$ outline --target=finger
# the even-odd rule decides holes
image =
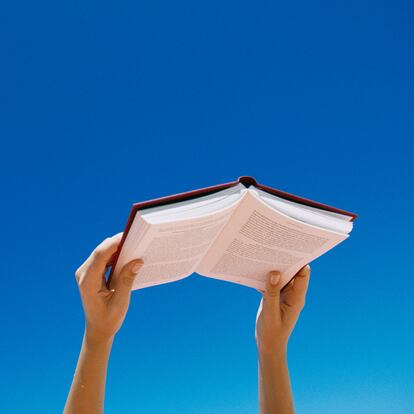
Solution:
[[[131,290],[136,277],[143,265],[143,259],[136,259],[126,264],[116,276],[112,279],[110,288],[114,290],[113,302],[117,305],[129,304],[130,294]]]
[[[260,302],[256,317],[256,325],[258,321],[258,320],[263,308],[263,297]]]
[[[116,252],[120,241],[122,237],[122,232],[106,239],[98,245],[87,259],[76,272],[76,277],[80,285],[91,287],[98,289],[102,288],[104,274],[108,263],[111,258]]]
[[[119,244],[122,237],[122,233],[113,236],[106,239],[97,246],[87,260],[87,268],[90,273],[101,275],[104,273],[109,262],[112,257],[116,252]]]
[[[268,275],[266,283],[266,288],[263,297],[263,311],[266,312],[278,313],[280,309],[280,297],[281,281],[280,272],[276,271],[271,271]]]
[[[294,276],[293,283],[286,291],[283,298],[283,302],[289,307],[297,308],[301,310],[305,304],[305,300],[310,278],[310,266],[306,265]]]
[[[260,302],[258,310],[256,315],[255,326],[255,337],[257,341],[258,335],[257,329],[258,323],[258,321],[262,311],[263,307],[263,296]]]
[[[89,258],[89,267],[95,270],[100,271],[104,271],[106,267],[109,263],[111,259],[116,252],[122,237],[122,232],[115,235],[106,239],[97,246]]]

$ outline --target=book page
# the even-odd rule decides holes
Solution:
[[[254,190],[260,199],[278,211],[292,218],[315,226],[342,233],[351,233],[354,224],[350,221],[351,217],[331,212],[286,200],[276,196],[268,194],[259,189],[254,189]]]
[[[240,198],[232,205],[210,214],[200,217],[162,223],[152,223],[147,221],[145,214],[137,213],[121,252],[116,268],[116,271],[133,259],[143,258],[144,264],[134,282],[133,289],[157,285],[181,279],[192,274],[212,243],[229,219]]]
[[[146,208],[141,212],[148,222],[156,223],[170,221],[174,221],[182,219],[187,219],[191,217],[197,217],[217,211],[232,204],[237,200],[241,198],[241,193],[246,190],[243,184],[238,184],[226,189],[215,192],[211,194],[176,202],[169,204]]]
[[[263,290],[265,286],[267,274],[272,270],[281,271],[283,287],[305,265],[346,239],[348,235],[316,227],[291,218],[275,210],[264,202],[251,191],[247,191],[221,233],[214,242],[209,251],[198,266],[196,270],[199,274],[210,277],[233,282]]]

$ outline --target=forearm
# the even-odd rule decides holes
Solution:
[[[294,414],[294,409],[293,398],[291,388],[287,362],[286,351],[276,352],[267,352],[258,350],[259,370],[259,400],[260,414]]]
[[[104,402],[106,375],[108,361],[112,345],[113,338],[95,338],[85,332],[81,350],[72,384],[64,410],[64,414],[103,414]]]

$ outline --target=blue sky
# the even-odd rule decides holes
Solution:
[[[54,413],[62,410],[74,370],[83,332],[83,315],[73,272],[103,238],[122,230],[133,202],[229,181],[240,175],[252,175],[265,184],[359,213],[360,217],[350,239],[314,263],[307,304],[289,344],[289,363],[298,413],[411,413],[414,409],[414,367],[412,239],[413,169],[414,98],[413,5],[408,1],[377,1],[218,2],[91,2],[16,1],[1,5],[0,16],[0,99],[2,251],[1,350],[0,411],[6,413]],[[129,314],[114,346],[108,374],[106,413],[253,413],[257,411],[257,366],[253,327],[260,294],[252,289],[194,276],[184,281],[134,292]]]

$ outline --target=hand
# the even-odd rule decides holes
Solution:
[[[281,293],[280,272],[270,272],[268,276],[266,287],[258,311],[256,321],[256,339],[259,352],[269,354],[285,354],[288,340],[291,333],[304,306],[306,294],[310,276],[310,267],[307,265],[299,271],[285,289]]]
[[[89,257],[79,268],[76,272],[76,279],[78,284],[85,315],[86,323],[85,336],[89,339],[108,340],[112,339],[121,326],[125,318],[129,306],[130,298],[130,293],[133,282],[144,262],[140,259],[132,261],[124,266],[118,274],[114,274],[111,280],[109,289],[106,284],[105,272],[109,265],[111,258],[116,252],[122,236],[122,232],[103,241],[92,253]]]

